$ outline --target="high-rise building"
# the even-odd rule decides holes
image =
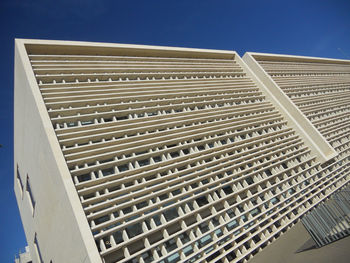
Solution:
[[[251,54],[246,64],[236,52],[228,51],[96,43],[18,39],[16,43],[15,74],[15,192],[33,262],[114,262],[129,263],[142,262],[246,262],[298,222],[300,217],[349,181],[346,163],[348,158],[347,147],[349,139],[347,129],[346,87],[350,74],[350,62],[330,60],[309,64],[303,60],[295,62],[297,58],[276,63]],[[340,96],[341,104],[334,100],[335,109],[331,107],[333,98]],[[327,106],[320,102],[327,99]]]

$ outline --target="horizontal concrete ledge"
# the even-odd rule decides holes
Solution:
[[[335,150],[307,118],[301,111],[283,91],[279,87],[275,82],[264,70],[257,61],[255,57],[255,53],[245,53],[243,60],[248,66],[254,75],[262,82],[261,89],[263,93],[274,105],[282,114],[293,128],[297,131],[304,141],[311,149],[312,153],[316,155],[318,160],[323,163],[332,159],[338,155],[338,154]],[[263,56],[262,54],[258,54],[259,58]],[[268,54],[267,56],[273,56]]]
[[[262,61],[268,60],[271,61],[280,61],[282,60],[286,62],[307,62],[311,63],[314,62],[320,62],[334,64],[345,64],[350,65],[350,60],[339,59],[325,58],[314,57],[302,56],[276,54],[264,53],[250,52],[246,52],[246,54],[249,54],[254,57],[254,59]]]
[[[167,57],[215,59],[226,59],[233,60],[237,54],[235,51],[220,50],[191,48],[173,47],[169,47],[146,45],[122,44],[73,41],[48,40],[20,39],[16,39],[17,42],[22,42],[25,46],[28,54],[41,54],[60,55],[64,54],[69,55],[83,55],[114,56],[140,56]]]

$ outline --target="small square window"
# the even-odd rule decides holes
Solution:
[[[37,238],[37,234],[35,234],[34,241],[34,245],[36,253],[38,258],[38,262],[42,263],[45,261],[43,261],[40,249]]]
[[[29,180],[29,176],[27,174],[26,187],[26,191],[28,195],[33,211],[34,214],[35,204],[36,204],[33,194],[30,184]]]
[[[23,198],[23,184],[19,170],[19,166],[17,165],[16,175],[17,181],[21,191],[21,195]]]

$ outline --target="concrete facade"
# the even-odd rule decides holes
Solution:
[[[350,165],[349,131],[350,127],[350,108],[349,103],[350,89],[350,61],[343,60],[296,56],[254,53],[246,53],[243,58],[247,64],[270,90],[280,98],[284,97],[284,102],[294,108],[295,115],[302,115],[303,122],[313,126],[312,132],[317,131],[317,136],[325,139],[330,147],[336,152],[328,162],[323,163],[324,176],[335,182],[342,176],[348,177]],[[306,240],[310,238],[301,225],[289,233],[278,242],[251,262],[264,262],[270,257],[272,253],[276,253],[275,262],[329,262],[334,260],[338,262],[347,262],[349,255],[347,249],[349,239],[336,242],[321,249],[316,249],[306,252],[296,253],[297,247],[302,245]],[[334,186],[325,190],[329,191],[334,188],[333,192],[339,188]],[[322,141],[318,138],[317,142]],[[276,252],[283,251],[283,253]]]
[[[302,215],[349,181],[349,174],[333,172],[329,177],[329,162],[338,170],[338,163],[334,164],[334,158],[340,154],[335,147],[292,102],[285,103],[272,95],[271,86],[253,66],[249,68],[236,52],[226,51],[81,42],[30,40],[16,40],[15,77],[15,191],[29,246],[34,262],[208,262],[246,262],[296,223]]]
[[[49,262],[54,259],[54,262],[97,262],[101,261],[83,212],[79,199],[71,182],[71,178],[60,149],[42,98],[29,62],[23,41],[16,39],[15,68],[15,92],[14,127],[15,177],[15,192],[27,240],[31,253],[33,262]],[[31,200],[28,188],[29,184],[35,204]]]

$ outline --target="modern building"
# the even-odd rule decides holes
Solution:
[[[327,141],[338,154],[328,162],[322,164],[325,175],[330,181],[335,182],[342,178],[348,178],[350,166],[350,132],[350,107],[349,103],[350,89],[350,61],[346,60],[327,59],[308,57],[280,55],[253,53],[246,53],[243,58],[246,63],[271,91],[282,101],[286,104],[293,104],[298,109],[292,112],[295,116],[304,115],[307,119]],[[294,253],[306,241],[305,230],[302,226],[297,226],[281,240],[267,249],[252,261],[252,263],[265,262],[274,254],[275,262],[284,262],[288,263],[295,262],[348,262],[349,255],[348,251],[349,241],[343,240],[334,245],[328,246],[309,253]],[[335,186],[330,187],[335,190],[326,189],[332,193],[339,188]],[[345,223],[346,233],[350,230]],[[284,253],[274,253],[279,250]],[[319,231],[326,231],[320,227]]]
[[[247,54],[242,60],[235,51],[227,51],[99,43],[17,39],[15,55],[15,192],[33,262],[119,262],[123,263],[150,262],[246,262],[299,222],[300,217],[349,182],[348,161],[349,127],[348,123],[347,91],[350,80],[350,61],[330,60],[258,54]]]

